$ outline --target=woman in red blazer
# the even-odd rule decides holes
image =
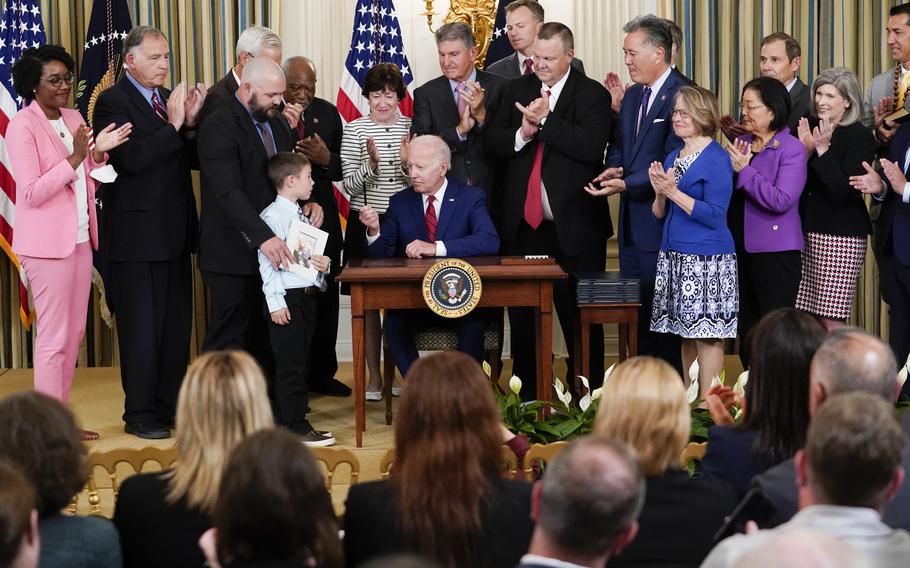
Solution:
[[[47,45],[24,51],[12,69],[14,87],[27,105],[10,120],[7,132],[8,151],[17,190],[13,248],[29,280],[38,317],[34,364],[36,389],[64,402],[68,401],[78,349],[85,331],[86,309],[91,280],[92,248],[99,248],[94,197],[98,183],[93,172],[105,166],[107,151],[128,140],[132,125],[111,126],[96,134],[94,149],[89,148],[90,131],[78,111],[67,108],[74,78],[74,60],[59,46]],[[84,432],[83,439],[96,439],[97,433]]]

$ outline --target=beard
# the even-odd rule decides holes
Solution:
[[[278,111],[279,105],[264,105],[260,104],[258,94],[254,93],[248,103],[250,112],[255,119],[259,122],[266,122],[275,116]]]

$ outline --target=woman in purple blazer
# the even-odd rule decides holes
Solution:
[[[71,56],[60,46],[47,45],[36,49],[24,50],[12,69],[14,87],[27,105],[11,119],[7,132],[8,153],[17,189],[14,250],[29,280],[38,318],[34,363],[34,388],[63,402],[68,401],[79,346],[84,335],[91,278],[92,250],[99,248],[94,196],[98,182],[92,174],[107,161],[106,152],[128,140],[132,125],[110,126],[95,134],[95,147],[89,147],[90,132],[78,111],[67,108],[74,80],[75,65]],[[96,439],[97,433],[85,431],[82,439]]]
[[[736,178],[734,184],[734,192],[728,214],[728,221],[736,246],[739,264],[740,306],[739,318],[740,356],[745,368],[749,367],[751,330],[764,315],[776,309],[794,306],[801,277],[801,252],[803,248],[803,236],[798,206],[807,176],[806,149],[799,140],[791,135],[786,123],[790,110],[790,96],[785,86],[777,79],[761,77],[749,81],[743,88],[741,101],[742,123],[748,133],[736,139],[728,148]]]

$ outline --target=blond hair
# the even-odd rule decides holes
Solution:
[[[691,417],[682,380],[677,372],[666,362],[652,357],[634,357],[622,363],[616,367],[605,384],[594,426],[594,434],[622,442],[630,446],[637,452],[642,469],[646,476],[660,475],[674,463],[689,439]]]
[[[249,354],[239,351],[217,351],[202,355],[190,365],[180,390],[176,413],[176,444],[178,460],[169,478],[167,500],[171,505],[184,498],[188,508],[212,515],[218,494],[223,470],[233,448],[246,436],[256,431],[274,426],[264,377],[258,365]]]

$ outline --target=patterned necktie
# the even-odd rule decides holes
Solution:
[[[636,135],[640,132],[645,122],[646,116],[648,112],[648,106],[650,97],[652,92],[650,87],[645,87],[642,94],[641,103],[640,117],[637,130],[636,131]]]
[[[427,197],[427,207],[425,213],[425,222],[428,238],[428,242],[435,243],[436,230],[438,221],[434,204],[435,200],[435,196],[431,195]]]
[[[164,122],[168,122],[167,112],[165,108],[162,104],[160,99],[158,96],[157,91],[153,91],[151,98],[152,105],[155,112],[159,119],[160,119]]]
[[[257,122],[256,125],[261,135],[267,154],[270,158],[276,154],[276,148],[274,140],[271,133],[267,127],[267,124],[263,122]]]
[[[466,87],[464,82],[462,82],[457,85],[455,93],[456,93],[456,103],[459,117],[463,116],[464,111],[467,107],[467,102],[461,94],[461,90],[465,89]]]
[[[545,143],[538,139],[537,146],[528,183],[524,208],[524,219],[533,229],[537,229],[543,220],[542,199],[542,159]],[[548,88],[547,93],[551,94]]]
[[[532,59],[529,57],[524,60],[524,70],[523,75],[529,75],[533,73],[533,63]]]

